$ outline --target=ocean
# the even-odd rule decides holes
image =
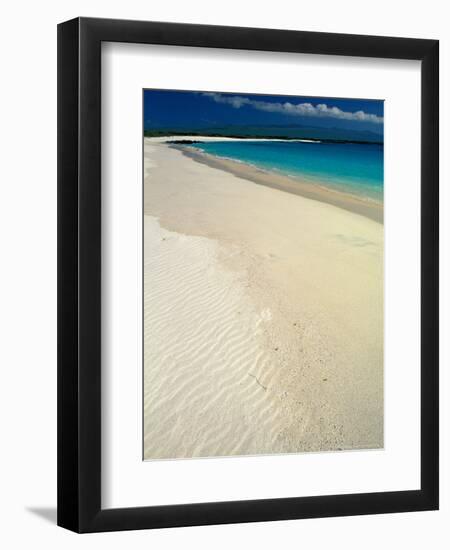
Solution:
[[[213,155],[251,164],[265,170],[272,170],[287,175],[300,178],[357,196],[361,199],[383,201],[383,144],[370,144],[284,141],[219,141],[212,142],[194,143],[195,148]]]

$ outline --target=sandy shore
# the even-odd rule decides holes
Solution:
[[[188,157],[212,167],[224,170],[238,177],[250,180],[255,183],[315,200],[327,203],[370,218],[383,224],[383,205],[380,201],[362,199],[355,196],[307,181],[259,169],[251,165],[242,163],[208,154],[190,147],[176,146],[180,150]]]
[[[286,141],[286,139],[276,138],[242,138],[230,137],[214,136],[184,135],[180,136],[175,135],[173,136],[166,136],[146,138],[147,142],[158,143],[166,143],[170,141],[188,140],[193,141],[211,142],[224,141]],[[304,139],[298,138],[300,139],[290,139],[290,141],[306,142],[319,141],[321,140],[314,140]]]
[[[355,212],[277,188],[258,184],[235,173],[192,160],[180,151],[150,138],[144,140],[144,332],[144,458],[152,459],[378,448],[383,446],[383,225]]]

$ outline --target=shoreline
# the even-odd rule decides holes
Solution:
[[[186,146],[174,144],[166,144],[170,147],[181,152],[187,157],[206,166],[225,171],[237,177],[246,179],[254,183],[334,206],[368,218],[380,224],[384,224],[384,212],[383,203],[373,200],[364,201],[353,195],[309,182],[293,176],[288,176],[272,171],[264,170],[248,163],[223,158]]]
[[[184,135],[175,135],[171,136],[149,137],[145,136],[143,138],[153,143],[171,144],[171,142],[183,140],[203,142],[242,141],[260,142],[269,141],[280,141],[316,143],[321,143],[322,140],[314,140],[306,138],[276,138],[254,137],[239,137],[217,136]]]

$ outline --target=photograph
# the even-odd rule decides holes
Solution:
[[[382,449],[384,445],[384,201],[384,99],[291,96],[205,91],[143,89],[143,460],[197,458]]]

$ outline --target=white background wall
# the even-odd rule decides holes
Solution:
[[[6,549],[34,545],[48,548],[95,548],[99,546],[145,548],[264,548],[283,547],[368,549],[391,548],[448,548],[450,543],[450,399],[448,366],[450,358],[449,330],[450,326],[449,288],[450,266],[449,152],[450,146],[450,35],[448,2],[435,0],[363,2],[359,0],[306,2],[284,0],[268,3],[239,0],[166,0],[158,2],[130,0],[67,0],[63,2],[11,2],[3,5],[0,37],[2,62],[0,136],[1,142],[0,183],[0,321],[1,325],[0,354],[1,375],[0,392],[0,540]],[[303,30],[433,38],[441,40],[441,282],[441,472],[441,510],[437,512],[326,519],[79,536],[55,527],[56,485],[56,23],[79,15],[103,17],[298,29]]]

